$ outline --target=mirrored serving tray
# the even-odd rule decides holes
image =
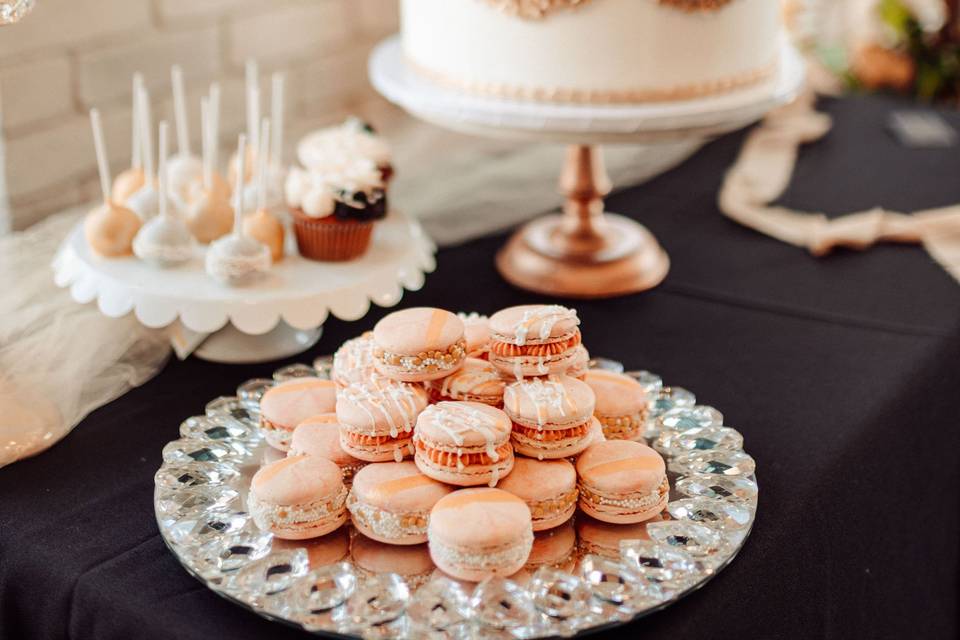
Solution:
[[[216,398],[207,404],[204,414],[189,418],[180,425],[180,437],[163,448],[163,464],[155,476],[155,513],[164,541],[188,571],[216,593],[267,618],[326,635],[385,638],[530,638],[563,636],[623,623],[661,609],[705,584],[732,561],[750,533],[755,517],[758,491],[754,460],[743,451],[743,437],[725,425],[719,410],[697,404],[693,392],[664,385],[659,377],[646,371],[625,372],[642,382],[651,398],[645,438],[666,458],[671,489],[668,510],[653,520],[637,525],[605,525],[578,512],[572,521],[555,529],[537,533],[528,566],[510,578],[494,578],[477,584],[454,580],[434,568],[425,544],[405,548],[371,541],[348,526],[326,536],[309,541],[284,541],[258,530],[244,507],[250,479],[260,465],[284,455],[265,445],[257,428],[259,397],[276,382],[302,376],[329,377],[330,357],[322,357],[309,365],[292,365],[276,371],[272,378],[243,382],[235,396]],[[622,371],[623,367],[613,360],[595,359],[591,366]]]

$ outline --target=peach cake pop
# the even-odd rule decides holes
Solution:
[[[141,141],[141,134],[138,104],[140,90],[143,86],[143,75],[138,72],[133,75],[132,99],[131,120],[132,118],[131,135],[132,148],[131,153],[131,166],[117,175],[113,182],[112,193],[112,200],[117,203],[123,203],[144,185],[145,177],[142,164]]]
[[[117,257],[130,255],[132,251],[132,242],[141,225],[140,218],[129,209],[113,201],[110,197],[110,179],[100,115],[97,109],[92,109],[90,113],[103,201],[102,205],[90,211],[84,220],[84,233],[88,244],[95,253],[104,257]]]
[[[264,119],[261,126],[259,141],[261,148],[256,155],[258,165],[256,173],[257,200],[255,213],[245,218],[243,224],[245,234],[267,246],[270,250],[272,261],[277,262],[283,258],[285,234],[283,224],[267,209],[267,185],[268,155],[264,150],[269,146],[270,136],[270,119]]]
[[[246,135],[240,134],[238,142],[238,156],[241,160],[234,197],[235,216],[233,233],[214,241],[207,250],[205,266],[208,274],[220,282],[229,286],[241,286],[251,283],[269,270],[271,262],[270,251],[266,246],[245,235],[243,231],[243,220],[242,185],[241,178],[246,150]]]
[[[166,122],[161,122],[159,128],[159,163],[160,171],[157,191],[159,195],[159,210],[157,215],[149,219],[140,229],[133,241],[133,249],[138,258],[162,268],[174,267],[190,260],[194,250],[194,239],[189,229],[179,215],[170,211],[170,200],[167,188],[167,150],[168,126]]]
[[[184,86],[183,73],[180,65],[174,65],[171,69],[171,80],[173,93],[175,125],[178,145],[178,152],[166,161],[169,194],[182,206],[186,202],[189,186],[201,178],[204,168],[201,159],[191,152]]]
[[[195,238],[200,242],[206,244],[229,233],[233,226],[234,213],[227,191],[215,188],[214,166],[216,138],[212,137],[213,133],[211,125],[211,101],[205,97],[201,102],[203,171],[202,190],[199,195],[187,204],[185,210],[185,220]]]

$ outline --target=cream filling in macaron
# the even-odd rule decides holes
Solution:
[[[415,355],[392,353],[377,347],[374,351],[374,355],[384,366],[397,368],[410,372],[428,372],[453,370],[457,368],[466,355],[466,344],[464,340],[460,340],[443,351],[437,350],[421,352]]]
[[[506,545],[494,549],[467,550],[455,548],[439,541],[434,538],[430,539],[430,550],[440,565],[447,565],[466,569],[487,571],[520,565],[524,564],[529,556],[533,543],[533,531],[526,531],[519,539]]]
[[[371,531],[378,536],[388,540],[401,538],[409,536],[426,536],[429,522],[429,511],[418,511],[401,514],[394,513],[359,501],[355,495],[351,492],[347,500],[347,507],[356,524]]]
[[[332,498],[326,498],[302,505],[278,505],[266,503],[258,499],[255,493],[251,492],[248,498],[248,508],[257,526],[264,530],[279,529],[294,529],[302,527],[308,527],[321,520],[331,517],[335,517],[343,512],[347,495],[347,490],[344,486],[337,495]]]
[[[604,506],[627,512],[640,512],[654,507],[669,494],[669,484],[665,475],[658,488],[646,494],[634,493],[620,495],[604,494],[596,492],[586,486],[581,482],[579,486],[581,502],[595,509]]]

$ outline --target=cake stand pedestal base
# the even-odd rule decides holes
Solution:
[[[603,197],[612,189],[599,148],[592,145],[569,145],[559,187],[566,198],[562,214],[544,215],[518,230],[496,257],[497,268],[506,280],[517,287],[548,295],[578,298],[597,298],[618,296],[647,290],[659,284],[669,271],[669,259],[653,235],[643,226],[629,218],[604,212]]]
[[[319,340],[322,334],[322,327],[303,330],[294,328],[284,322],[280,322],[275,328],[265,334],[257,335],[246,334],[230,324],[210,335],[192,354],[206,361],[230,364],[248,364],[265,362],[296,355],[314,346]]]

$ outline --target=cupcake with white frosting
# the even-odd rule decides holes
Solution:
[[[392,164],[392,153],[389,145],[374,129],[371,125],[356,117],[351,117],[339,125],[318,130],[303,137],[297,147],[298,158],[303,166],[314,172],[325,173],[336,169],[341,163],[343,158],[354,159],[364,159],[374,163],[384,184],[388,183],[394,172]]]
[[[338,165],[331,164],[323,171],[291,168],[285,183],[285,197],[292,216],[295,235],[301,255],[307,258],[322,261],[344,261],[360,257],[368,248],[375,222],[385,217],[387,210],[386,196],[380,172],[371,160],[354,158],[342,162]]]

